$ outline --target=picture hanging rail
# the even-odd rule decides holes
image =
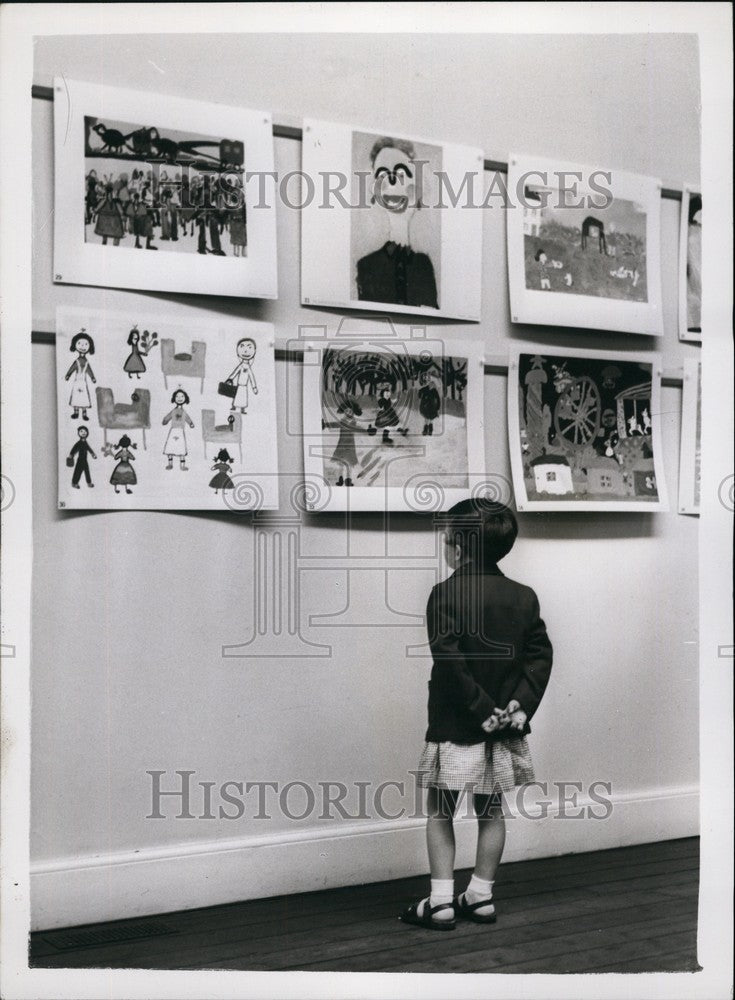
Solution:
[[[285,138],[303,142],[303,132],[301,128],[279,124],[274,122],[272,128],[273,138]],[[485,158],[483,162],[483,169],[489,172],[508,173],[508,162],[489,158]],[[53,87],[49,86],[33,85],[31,89],[33,99],[54,101]],[[663,187],[661,191],[661,198],[670,200],[682,201],[683,194],[681,190]]]
[[[274,360],[296,363],[302,363],[304,351],[292,348],[293,341],[280,338],[275,338]],[[508,372],[508,360],[506,355],[485,355],[483,362],[484,374],[505,376]],[[682,366],[663,370],[661,378],[661,387],[672,388],[681,388],[683,384],[683,371]],[[57,341],[55,332],[32,330],[31,335],[31,343],[36,344],[54,345]]]

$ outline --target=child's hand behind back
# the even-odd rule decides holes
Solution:
[[[501,728],[497,715],[493,714],[481,724],[483,729],[486,733],[491,733]],[[497,712],[496,708],[495,712]]]
[[[522,732],[527,722],[527,714],[520,708],[511,714],[509,723],[510,728]]]
[[[522,732],[525,726],[527,719],[526,713],[521,708],[518,700],[511,700],[505,708],[495,707],[492,718],[497,719],[497,725],[490,729],[487,728],[487,724],[483,725],[487,732],[509,728]]]

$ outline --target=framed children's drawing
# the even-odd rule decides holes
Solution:
[[[409,330],[404,338],[399,329],[396,340],[380,340],[380,336],[308,343],[304,349],[303,420],[305,475],[322,493],[319,511],[442,511],[461,499],[481,493],[484,483],[483,389],[483,345],[430,338],[411,339]]]
[[[701,294],[702,234],[702,196],[690,186],[685,186],[683,193],[680,220],[679,259],[679,340],[701,342]]]
[[[302,304],[437,316],[474,321],[481,319],[482,210],[470,206],[483,189],[483,153],[479,149],[307,119],[303,131],[303,171],[306,179],[302,199],[302,241],[301,296]]]
[[[272,121],[268,113],[58,78],[54,82],[55,176],[54,281],[65,283],[217,295],[275,298],[277,294],[275,194],[271,189],[273,165]]]
[[[510,458],[518,511],[659,511],[668,509],[662,462],[660,426],[660,358],[659,354],[620,355],[612,353],[537,347],[527,347],[512,354],[509,363],[508,415]]]
[[[155,509],[241,511],[278,508],[278,479],[273,328],[270,324],[231,320],[202,320],[200,312],[166,318],[138,306],[128,312],[58,308],[56,320],[58,447],[58,507],[64,509]]]
[[[684,364],[679,480],[679,513],[699,515],[700,509],[701,467],[701,362],[696,359],[685,359]]]
[[[656,336],[663,334],[660,263],[660,182],[650,177],[527,156],[510,156],[508,184],[507,238],[511,312],[513,322],[629,332]]]

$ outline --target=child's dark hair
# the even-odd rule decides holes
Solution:
[[[225,462],[229,463],[233,461],[233,458],[229,454],[227,450],[223,448],[219,450],[218,454],[214,457],[216,462]]]
[[[182,394],[184,397],[184,403],[180,405],[190,405],[190,398],[187,392],[180,387],[174,391],[171,398],[171,402],[177,405],[176,400],[177,395]]]
[[[539,248],[536,252],[534,259],[538,263],[542,254],[545,254],[545,250],[543,248]]]
[[[458,502],[445,515],[449,543],[460,546],[464,558],[482,566],[490,566],[495,564],[509,553],[515,542],[518,532],[517,520],[512,510],[503,504],[483,498],[473,498]]]

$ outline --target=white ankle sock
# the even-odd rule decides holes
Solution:
[[[494,911],[494,906],[492,902],[492,889],[495,882],[481,879],[473,874],[464,895],[466,902],[472,904],[480,902],[482,900],[487,900],[487,906],[481,906],[477,908],[475,912],[480,916],[491,915]]]
[[[454,884],[453,879],[431,879],[431,891],[428,900],[423,901],[425,906],[433,907],[443,903],[453,904]],[[454,916],[454,910],[449,908],[441,910],[433,916],[435,920],[451,920]],[[422,908],[419,909],[423,912]]]
[[[492,893],[494,881],[484,880],[473,874],[467,888],[467,893],[470,902],[476,902],[482,899],[488,899],[492,898]]]

